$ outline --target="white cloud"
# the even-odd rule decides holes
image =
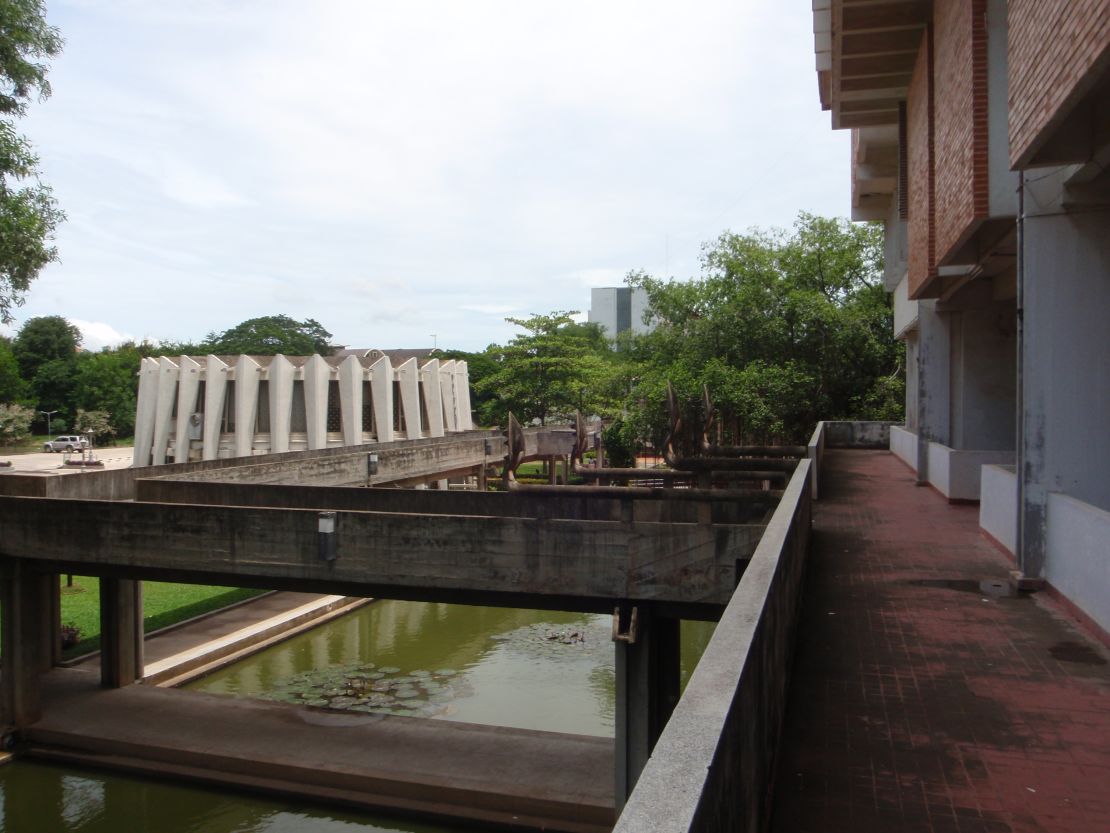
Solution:
[[[124,342],[137,340],[133,335],[116,330],[113,326],[107,323],[86,321],[78,318],[69,317],[67,320],[82,332],[82,348],[91,351],[98,351],[105,347],[114,347]]]
[[[343,343],[407,345],[416,333],[439,332],[439,344],[478,347],[512,334],[504,314],[587,308],[592,286],[620,285],[630,269],[685,277],[698,271],[699,245],[727,228],[789,224],[797,210],[842,214],[848,210],[847,134],[832,134],[817,98],[810,17],[805,8],[770,0],[711,0],[541,4],[494,0],[477,3],[431,0],[389,4],[344,0],[243,0],[234,4],[213,0],[59,0],[48,13],[68,42],[50,77],[56,93],[24,122],[70,222],[58,234],[61,257],[36,283],[20,316],[74,313],[161,338],[197,338],[253,316],[280,313],[317,319]]]

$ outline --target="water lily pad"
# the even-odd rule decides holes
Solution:
[[[328,705],[328,700],[320,698],[315,699],[307,700],[305,705],[316,707],[324,707]]]
[[[407,699],[414,698],[419,696],[419,692],[416,688],[408,687],[398,688],[393,695],[399,699]]]
[[[435,671],[435,675],[441,677],[450,677],[455,675],[458,673],[455,669],[445,668],[443,669],[439,669]]]
[[[400,667],[387,666],[383,666],[378,669],[382,672],[386,674],[395,674],[400,671]]]
[[[412,677],[420,678],[431,677],[431,672],[424,670],[416,670],[409,672]]]

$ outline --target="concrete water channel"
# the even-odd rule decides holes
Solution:
[[[194,691],[299,703],[342,711],[357,710],[612,738],[615,702],[614,657],[609,618],[604,615],[381,600],[308,630],[183,685]],[[445,833],[456,828],[283,802],[84,769],[20,762],[0,768],[0,830],[73,831],[146,829],[177,833],[278,833],[282,831],[410,831],[414,833]],[[682,679],[684,684],[714,629],[710,622],[684,622],[682,630]],[[365,684],[365,690],[351,691],[351,681]]]

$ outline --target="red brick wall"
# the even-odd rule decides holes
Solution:
[[[978,223],[989,216],[988,160],[987,62],[986,0],[935,0],[933,23],[935,123],[934,127],[936,256],[941,263],[973,232]]]
[[[1008,13],[1009,136],[1011,165],[1020,167],[1044,137],[1066,113],[1077,97],[1085,93],[1097,75],[1106,70],[1110,60],[1110,0],[1009,0]]]
[[[908,247],[908,286],[910,297],[915,298],[936,273],[935,246],[933,151],[933,95],[932,78],[933,72],[932,33],[927,30],[918,53],[911,78],[907,100],[908,167],[909,190]]]

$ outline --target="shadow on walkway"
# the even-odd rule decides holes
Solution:
[[[814,537],[774,795],[773,830],[788,833],[815,831],[906,831],[936,833],[1110,831],[1110,666],[1103,646],[1083,635],[1043,594],[1010,596],[1007,576],[1013,564],[979,533],[977,506],[952,506],[932,490],[916,487],[911,473],[888,452],[832,451],[825,465],[825,491],[814,512]]]

